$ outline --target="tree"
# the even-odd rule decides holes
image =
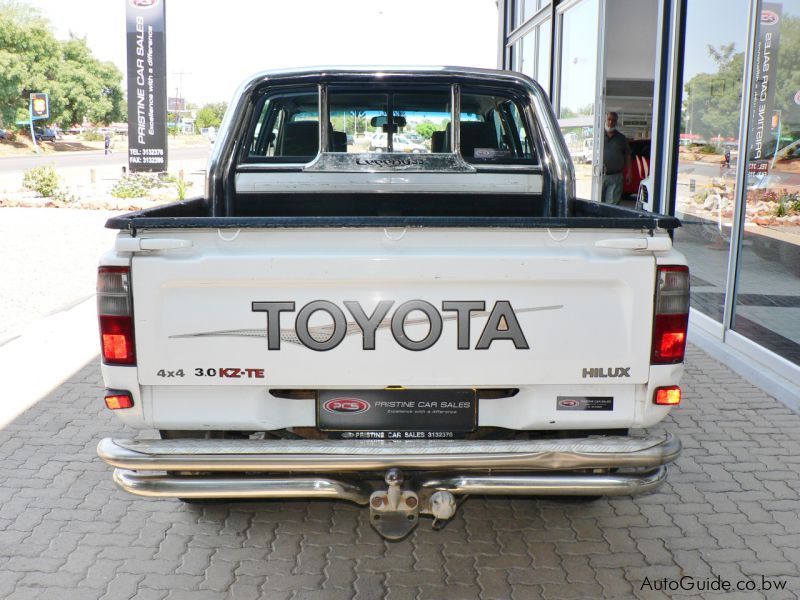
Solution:
[[[220,125],[225,113],[227,107],[227,103],[223,102],[206,105],[198,111],[195,120],[196,127],[201,128],[213,127],[218,128]]]
[[[735,53],[735,46],[731,44],[717,49],[709,45],[707,50],[717,65],[717,73],[699,73],[685,84],[685,95],[682,109],[687,131],[709,140],[718,136],[725,137],[736,137],[738,133],[744,58],[744,52]]]
[[[347,111],[346,120],[346,127],[345,131],[356,133],[366,132],[367,128],[366,115],[366,111],[355,110],[357,111]]]
[[[717,66],[717,73],[699,73],[686,83],[683,107],[685,130],[700,135],[710,141],[718,136],[725,137],[738,137],[744,61],[744,52],[735,52],[735,46],[731,44],[715,48],[708,45],[708,51]],[[800,88],[800,18],[784,15],[781,21],[781,35],[777,52],[777,72],[773,81],[775,86],[774,109],[781,110],[783,125],[782,136],[792,137],[800,127],[800,108],[794,98]]]
[[[28,120],[29,93],[46,92],[50,97],[50,121],[66,128],[85,119],[104,124],[124,118],[124,105],[121,85],[122,75],[112,63],[98,61],[91,53],[85,40],[73,37],[65,41],[56,40],[49,24],[35,9],[19,2],[0,1],[0,119],[7,124]]]
[[[441,128],[429,120],[425,119],[416,125],[416,132],[427,140],[431,139],[433,132],[441,130],[439,129]]]

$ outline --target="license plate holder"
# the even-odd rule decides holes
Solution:
[[[319,390],[317,394],[317,425],[320,430],[331,432],[350,432],[367,431],[464,433],[474,431],[477,423],[477,395],[473,389],[438,389],[434,390]]]

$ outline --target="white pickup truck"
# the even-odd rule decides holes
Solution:
[[[672,248],[670,230],[680,225],[677,219],[574,198],[574,170],[545,93],[531,78],[508,72],[455,68],[365,70],[334,69],[263,73],[244,83],[226,114],[209,162],[205,197],[114,217],[106,225],[119,231],[114,249],[100,259],[98,297],[106,404],[129,427],[160,430],[160,439],[102,439],[97,450],[121,488],[138,495],[193,500],[215,498],[335,498],[369,506],[371,523],[385,538],[403,538],[424,514],[441,524],[454,515],[458,498],[471,494],[591,496],[648,492],[658,486],[681,449],[677,437],[645,433],[679,403],[688,315],[689,276],[684,257]],[[424,152],[409,153],[393,147],[393,135],[423,140]],[[386,134],[388,151],[371,154],[365,144],[377,133]]]

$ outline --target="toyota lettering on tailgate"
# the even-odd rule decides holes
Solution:
[[[415,299],[401,303],[390,316],[395,300],[380,300],[369,315],[358,301],[344,301],[343,305],[352,317],[349,321],[343,309],[332,301],[316,300],[303,305],[298,312],[294,301],[253,301],[251,307],[252,312],[266,313],[266,329],[232,329],[171,335],[170,338],[224,337],[266,337],[268,350],[280,350],[282,342],[297,344],[315,351],[327,351],[336,348],[347,336],[361,334],[363,351],[376,350],[376,334],[378,330],[389,329],[395,342],[403,348],[412,351],[427,350],[439,341],[445,322],[455,321],[457,330],[456,343],[458,350],[488,350],[495,341],[510,341],[516,350],[529,350],[530,346],[516,315],[523,313],[560,310],[564,305],[554,305],[514,309],[508,300],[497,300],[490,311],[486,309],[486,301],[441,301],[441,311],[428,301]],[[475,345],[471,346],[471,320],[486,316],[486,322]],[[413,339],[407,335],[405,328],[420,324],[427,326],[427,333],[420,339]],[[294,328],[280,328],[281,313],[296,313]],[[310,325],[311,317],[318,312],[325,313],[332,323],[323,325]]]
[[[330,350],[338,346],[348,333],[362,332],[363,350],[374,350],[376,329],[386,327],[390,328],[394,340],[405,349],[413,351],[426,350],[435,344],[441,335],[445,318],[432,303],[422,300],[410,300],[398,306],[389,319],[388,315],[395,302],[390,300],[381,301],[369,316],[359,302],[353,301],[343,302],[355,321],[348,322],[343,310],[335,303],[325,300],[316,300],[305,305],[298,311],[295,321],[295,333],[300,342],[309,349],[320,351]],[[488,314],[488,320],[474,349],[485,350],[496,340],[511,340],[516,349],[530,349],[511,303],[507,301],[497,301],[489,314],[485,312],[486,304],[482,301],[443,301],[442,312],[453,312],[452,316],[457,322],[459,350],[470,350],[470,318],[475,313]],[[252,302],[252,312],[266,312],[268,350],[279,350],[281,341],[280,314],[286,312],[295,312],[295,303],[291,301],[279,302]],[[414,340],[406,336],[406,326],[420,323],[428,324],[428,333],[422,339]],[[320,328],[309,327],[309,319],[317,312],[327,313],[334,323]],[[421,313],[421,317],[409,318],[413,312]]]

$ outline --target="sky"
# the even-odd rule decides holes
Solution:
[[[190,0],[164,0],[166,4],[168,92],[173,97],[179,89],[187,101],[199,104],[230,100],[237,86],[251,74],[267,69],[325,65],[451,65],[496,68],[497,57],[498,13],[495,0],[293,0],[228,0],[221,2]],[[51,21],[58,39],[66,39],[72,33],[85,38],[97,59],[114,62],[125,75],[125,0],[25,0]]]
[[[693,0],[688,4],[686,43],[686,59],[684,69],[684,80],[688,81],[698,73],[716,73],[718,68],[708,51],[708,44],[717,47],[735,42],[736,52],[743,52],[746,46],[747,26],[749,7],[748,0]]]

